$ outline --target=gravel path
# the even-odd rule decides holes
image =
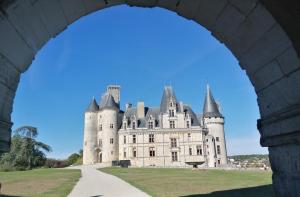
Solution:
[[[124,181],[114,176],[101,172],[95,168],[99,166],[80,166],[78,167],[71,167],[74,169],[81,169],[82,176],[69,195],[69,197],[149,197],[147,194],[141,191]]]

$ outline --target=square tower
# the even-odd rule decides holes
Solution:
[[[121,86],[117,85],[108,85],[107,88],[107,92],[111,94],[113,97],[115,101],[119,106],[120,104],[120,90]]]

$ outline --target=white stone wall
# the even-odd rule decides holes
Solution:
[[[102,136],[102,162],[110,162],[114,160],[118,160],[118,137],[117,118],[118,110],[110,108],[106,108],[99,112],[99,120],[98,125],[102,125],[102,131],[99,131],[99,132],[98,136]],[[110,128],[111,123],[113,126],[113,128]],[[111,138],[113,141],[113,143],[111,143]]]
[[[205,118],[204,120],[205,124],[208,129],[209,135],[210,135],[214,138],[215,144],[213,145],[217,152],[217,146],[220,146],[220,154],[217,153],[217,155],[216,161],[217,165],[226,165],[227,163],[227,155],[226,142],[224,128],[224,118],[218,117],[212,117],[210,118]],[[218,164],[218,160],[220,160],[220,164]],[[216,139],[219,138],[219,140]]]
[[[86,112],[85,114],[84,127],[84,131],[83,150],[83,164],[92,164],[96,162],[95,147],[96,149],[97,143],[97,113],[95,112]]]
[[[196,145],[203,147],[203,134],[202,129],[198,128],[199,129],[178,129],[168,130],[164,129],[149,130],[145,129],[131,130],[119,130],[119,160],[131,160],[131,164],[134,166],[144,167],[149,166],[172,166],[177,167],[184,166],[189,167],[186,162],[205,162],[204,154],[204,150],[202,150],[202,155],[197,155]],[[171,148],[171,138],[176,138],[177,142],[177,147]],[[171,152],[177,152],[178,161],[172,161]],[[150,157],[149,152],[149,147],[153,147],[155,151],[155,157]],[[154,143],[149,143],[149,134],[154,134]],[[136,135],[136,143],[133,143],[133,135]],[[135,148],[137,152],[135,157],[133,157],[133,151]],[[189,155],[189,147],[193,148],[192,149],[192,155]],[[126,136],[126,143],[124,143],[124,136]],[[124,157],[124,152],[126,152],[126,157]],[[188,136],[190,132],[190,138]]]

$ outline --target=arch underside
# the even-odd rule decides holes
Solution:
[[[117,5],[126,4],[130,6],[136,6],[149,8],[158,7],[170,10],[187,19],[192,20],[208,29],[220,42],[226,45],[238,60],[241,68],[245,70],[256,91],[261,117],[257,124],[261,135],[261,145],[269,147],[273,171],[279,173],[297,171],[300,178],[299,167],[300,153],[298,145],[300,141],[300,62],[298,54],[300,54],[300,16],[297,11],[300,7],[298,0],[292,0],[288,3],[284,0],[249,0],[245,1],[237,0],[50,0],[1,0],[0,5],[0,108],[0,152],[9,150],[10,133],[12,124],[11,119],[14,98],[21,75],[31,64],[36,54],[47,42],[81,17],[96,11]],[[294,166],[287,169],[275,164],[278,159],[287,161]],[[283,179],[274,179],[274,183]],[[282,155],[288,155],[285,159]]]

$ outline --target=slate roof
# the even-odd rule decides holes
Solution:
[[[106,92],[108,93],[105,93],[102,97],[99,107],[100,110],[106,108],[117,108],[118,110],[118,103],[117,105],[113,97],[110,93]]]
[[[86,112],[97,112],[99,109],[99,107],[95,99],[94,97],[86,110]]]
[[[187,112],[187,115],[188,113],[191,119],[191,125],[194,126],[199,126],[201,125],[197,117],[197,116],[193,111],[190,106],[186,105],[184,105],[183,108],[184,112]]]
[[[215,101],[210,89],[208,85],[207,86],[207,90],[204,104],[203,111],[203,116],[206,117],[222,117],[222,115],[219,110],[218,107],[217,103]]]
[[[178,103],[177,100],[175,93],[173,90],[174,89],[170,86],[165,86],[163,93],[163,95],[161,101],[160,108],[160,112],[165,113],[169,112],[167,111],[170,100],[171,99],[175,100],[173,101],[177,103]]]
[[[156,121],[156,126],[158,126],[158,121],[160,112],[160,108],[158,107],[148,108],[150,107],[145,107],[145,116],[146,117],[137,119],[137,125],[138,128],[146,128],[147,126],[147,122],[152,114],[153,119],[157,120]],[[130,107],[125,111],[124,116],[127,118],[128,122],[128,127],[131,127],[131,119],[134,115],[137,118],[137,108],[135,107]]]

